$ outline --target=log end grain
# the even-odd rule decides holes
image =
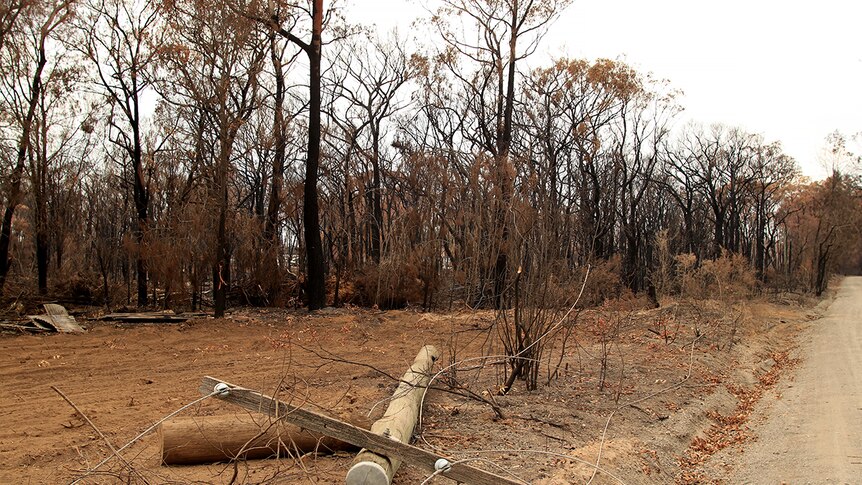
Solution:
[[[354,464],[348,472],[345,481],[346,485],[389,485],[390,481],[390,477],[387,473],[386,469],[378,463],[370,461],[363,461]]]

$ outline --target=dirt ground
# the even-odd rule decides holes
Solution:
[[[180,324],[113,324],[80,319],[87,330],[84,334],[24,335],[0,334],[0,483],[64,484],[85,476],[84,483],[342,483],[352,455],[294,457],[192,466],[160,466],[160,438],[154,431],[135,442],[122,453],[134,472],[113,459],[87,476],[88,470],[111,454],[104,441],[51,386],[63,391],[116,447],[122,446],[163,417],[198,399],[201,377],[208,375],[270,394],[289,395],[314,411],[347,418],[365,417],[370,422],[380,416],[400,377],[424,343],[441,348],[443,365],[497,352],[493,313],[464,310],[447,314],[331,308],[314,314],[278,309],[237,309],[226,319],[201,318]],[[794,364],[786,352],[823,305],[802,297],[786,295],[734,303],[714,301],[668,302],[659,309],[590,310],[580,314],[563,354],[550,352],[553,364],[561,357],[558,375],[548,383],[544,365],[539,390],[528,392],[520,381],[507,396],[496,395],[503,381],[503,366],[494,360],[465,362],[437,383],[454,392],[430,391],[416,445],[455,459],[476,458],[475,465],[530,483],[690,483],[713,480],[711,456],[724,448],[750,439],[747,419],[755,402]],[[211,397],[182,411],[181,417],[246,413]],[[605,386],[599,391],[602,357],[598,328],[610,319],[620,323],[620,334],[609,342]],[[396,473],[395,484],[421,483],[427,474],[406,464]],[[489,405],[463,395],[467,390],[497,404],[504,417],[497,416]],[[455,483],[437,476],[432,483]]]

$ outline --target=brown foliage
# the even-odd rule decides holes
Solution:
[[[351,301],[345,295],[345,301],[368,306],[373,306],[383,309],[395,309],[413,305],[427,306],[437,288],[437,282],[435,278],[422,270],[421,264],[414,255],[404,260],[385,259],[378,265],[371,263],[365,266],[358,274],[353,283],[356,291],[355,300]]]
[[[599,306],[610,300],[616,300],[631,296],[631,292],[623,283],[621,279],[621,259],[619,255],[615,255],[607,260],[599,262],[592,267],[590,271],[588,284],[584,292],[582,299],[582,304],[587,307],[594,306]],[[579,274],[585,274],[586,270],[581,268]],[[571,291],[576,291],[576,288],[572,288]]]
[[[162,306],[213,304],[222,312],[225,285],[234,302],[268,305],[292,304],[313,293],[312,306],[321,306],[318,273],[326,271],[332,300],[386,308],[465,304],[520,312],[507,329],[509,350],[518,354],[517,332],[541,334],[555,318],[543,310],[563,308],[573,300],[591,263],[591,274],[580,306],[596,306],[646,290],[654,297],[745,298],[765,283],[822,291],[831,273],[860,269],[858,180],[837,171],[817,184],[796,181],[796,166],[777,143],[735,127],[691,125],[675,142],[668,143],[668,123],[677,111],[675,90],[619,61],[562,58],[519,76],[517,66],[568,0],[513,4],[477,0],[444,2],[442,11],[460,15],[465,24],[445,15],[432,18],[450,48],[435,58],[424,58],[412,44],[369,37],[367,42],[327,39],[323,48],[333,62],[323,79],[311,73],[312,92],[287,80],[310,67],[290,56],[304,54],[319,68],[312,41],[310,12],[252,3],[247,13],[225,4],[187,0],[154,5],[129,13],[146,20],[133,44],[142,46],[142,86],[155,86],[160,102],[151,120],[130,131],[142,119],[122,109],[123,96],[103,99],[94,114],[58,121],[34,146],[62,145],[61,131],[80,130],[107,144],[104,150],[73,143],[62,157],[80,162],[57,165],[56,180],[40,188],[58,192],[47,199],[27,184],[17,194],[15,170],[3,177],[0,195],[16,218],[7,221],[13,277],[26,282],[37,265],[46,266],[44,237],[38,242],[47,213],[53,226],[69,222],[50,236],[51,282],[96,273],[107,304],[128,300],[135,280]],[[94,12],[80,24],[81,45],[103,46],[80,55],[101,58],[113,49],[109,33],[134,30],[131,25],[104,25],[110,12]],[[129,72],[90,62],[104,95],[126,92]],[[512,44],[473,45],[475,31],[511,37]],[[505,9],[532,28],[515,32],[494,16]],[[76,70],[68,58],[50,58],[45,76]],[[18,139],[14,113],[4,106],[0,118],[7,121],[12,143]],[[4,141],[4,168],[16,168],[15,147]],[[352,31],[335,16],[325,15],[335,36]],[[12,62],[17,47],[4,43],[0,61]],[[849,158],[838,136],[831,141],[833,155]],[[5,88],[26,87],[31,73],[24,72]],[[81,107],[58,98],[58,110]],[[306,188],[320,190],[319,204]],[[323,111],[307,108],[319,100]]]
[[[754,269],[746,258],[739,254],[725,251],[719,258],[698,262],[696,256],[692,254],[680,254],[675,257],[676,273],[672,287],[677,288],[682,296],[697,299],[707,298],[732,300],[750,297],[757,287],[758,283]]]
[[[90,305],[101,303],[98,294],[100,286],[96,278],[90,277],[80,274],[75,275],[64,279],[55,287],[54,293],[59,300],[73,302],[77,304]]]

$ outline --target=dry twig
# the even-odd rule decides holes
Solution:
[[[60,395],[89,425],[102,439],[106,444],[114,456],[115,456],[128,468],[130,472],[136,475],[145,483],[149,483],[125,458],[120,455],[119,451],[115,448],[111,442],[92,421],[72,400],[59,389],[52,385],[50,388]]]
[[[612,411],[607,420],[603,430],[598,453],[593,473],[587,483],[587,485],[591,484],[600,468],[599,468],[603,450],[603,446],[605,442],[608,428],[612,418],[617,412],[625,407],[630,407],[639,404],[660,394],[682,387],[690,378],[692,374],[694,357],[694,349],[697,342],[705,334],[699,334],[693,339],[691,343],[690,360],[688,370],[686,376],[677,383],[654,392],[644,397],[620,405]]]

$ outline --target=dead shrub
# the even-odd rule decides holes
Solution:
[[[685,298],[731,300],[750,297],[758,287],[758,281],[756,275],[747,258],[741,254],[725,251],[721,256],[713,260],[702,260],[699,265],[695,254],[680,254],[675,257],[676,267],[676,278],[681,296]]]
[[[597,263],[590,269],[589,278],[589,283],[585,289],[581,302],[582,305],[587,307],[594,306],[599,306],[609,300],[625,299],[631,296],[631,292],[622,281],[621,276],[622,265],[620,255],[615,255],[609,259],[601,261]],[[579,285],[586,273],[586,269],[580,271],[580,278],[574,280],[575,286]],[[572,291],[577,290],[573,287]]]
[[[699,297],[701,292],[700,283],[696,276],[697,264],[697,257],[691,253],[678,254],[674,259],[676,264],[675,274],[676,276],[676,285],[682,297]]]
[[[783,268],[779,270],[772,268],[767,269],[764,274],[764,280],[770,288],[777,292],[792,292],[806,287],[812,276],[810,268],[802,265],[795,271],[788,271]]]
[[[331,274],[326,281],[327,300],[332,301],[334,306],[337,307],[344,305],[350,305],[359,303],[363,298],[359,293],[357,289],[357,280],[348,274]]]
[[[630,298],[608,299],[599,308],[595,319],[588,328],[598,343],[599,379],[598,386],[601,393],[608,385],[608,381],[611,377],[611,357],[620,362],[616,377],[617,385],[615,392],[615,401],[618,401],[622,393],[625,376],[625,360],[621,346],[621,337],[631,328],[636,310],[638,309],[637,300]]]
[[[678,291],[676,279],[674,276],[674,256],[670,247],[670,240],[667,229],[657,232],[655,238],[656,266],[650,273],[650,281],[655,288],[657,300],[661,303],[662,298]]]
[[[575,309],[576,299],[580,292],[571,279],[571,272],[560,271],[565,265],[556,265],[551,262],[536,265],[533,260],[532,271],[519,267],[513,282],[512,309],[500,309],[496,311],[494,328],[507,356],[511,357],[501,390],[502,394],[508,393],[517,378],[524,380],[528,390],[535,390],[538,386],[540,368],[543,364],[547,371],[547,383],[559,376],[559,372],[570,339],[573,335],[580,311]]]
[[[88,276],[81,274],[76,274],[63,280],[57,284],[54,290],[57,298],[61,301],[84,305],[90,305],[102,303],[97,296],[99,293],[100,285],[97,278]]]
[[[411,304],[425,304],[428,299],[428,293],[436,289],[436,282],[425,276],[421,270],[420,265],[408,257],[408,261],[394,261],[390,259],[382,261],[379,265],[369,264],[363,268],[353,282],[357,304],[370,306],[374,305],[381,309],[394,309],[403,308]]]
[[[757,278],[747,259],[743,255],[736,253],[724,252],[721,257],[711,260],[703,261],[701,266],[697,271],[697,276],[700,282],[704,297],[722,299],[739,299],[751,296],[757,286]]]

